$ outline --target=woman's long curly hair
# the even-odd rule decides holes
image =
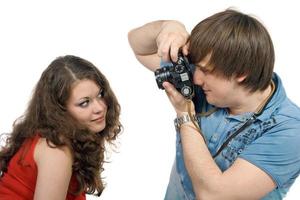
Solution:
[[[67,55],[54,60],[42,74],[33,93],[32,98],[24,115],[17,120],[13,126],[13,130],[6,141],[6,145],[0,150],[0,175],[2,176],[7,170],[8,164],[11,159],[19,149],[24,141],[29,138],[33,138],[37,134],[46,139],[49,146],[56,147],[67,146],[72,151],[74,160],[73,167],[73,175],[75,175],[78,181],[78,188],[71,192],[77,194],[83,191],[100,196],[104,188],[104,184],[101,177],[101,173],[103,170],[105,146],[106,142],[112,143],[122,130],[122,126],[119,120],[120,110],[120,106],[105,76],[90,62],[81,58],[75,56]],[[86,127],[82,127],[68,112],[66,108],[66,103],[70,96],[72,86],[76,81],[84,79],[93,80],[104,92],[104,99],[107,106],[106,123],[106,127],[101,131],[95,134],[89,131]]]

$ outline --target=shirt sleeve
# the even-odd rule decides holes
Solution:
[[[285,187],[291,185],[295,180],[299,174],[300,168],[300,121],[296,120],[291,120],[287,123],[279,124],[268,131],[245,148],[242,152],[239,157],[243,158],[261,169],[271,176],[276,183],[278,187]]]

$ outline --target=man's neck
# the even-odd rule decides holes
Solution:
[[[275,86],[274,84],[270,84],[264,91],[258,91],[253,93],[247,92],[245,92],[245,95],[241,95],[239,96],[243,96],[239,103],[229,108],[229,113],[232,115],[238,115],[244,113],[251,112],[258,113],[263,109],[269,98],[271,98],[272,95],[275,88]]]

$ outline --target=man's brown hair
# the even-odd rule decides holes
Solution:
[[[213,68],[213,72],[221,76],[226,78],[246,76],[245,80],[241,84],[252,91],[263,90],[267,88],[272,78],[275,56],[273,44],[269,34],[265,27],[257,20],[250,16],[234,10],[229,9],[215,14],[205,19],[195,26],[191,33],[190,40],[190,56],[191,62],[196,64],[202,60],[207,55],[211,54],[210,62],[209,63]]]

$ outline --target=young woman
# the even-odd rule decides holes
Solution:
[[[104,75],[91,63],[81,58],[69,55],[55,59],[43,73],[37,85],[25,114],[15,122],[12,132],[9,136],[4,147],[0,148],[0,199],[40,199],[47,200],[74,199],[78,200],[85,199],[85,193],[100,195],[104,188],[101,173],[103,169],[105,146],[106,142],[111,143],[116,139],[122,128],[119,118],[120,112],[120,106]]]

